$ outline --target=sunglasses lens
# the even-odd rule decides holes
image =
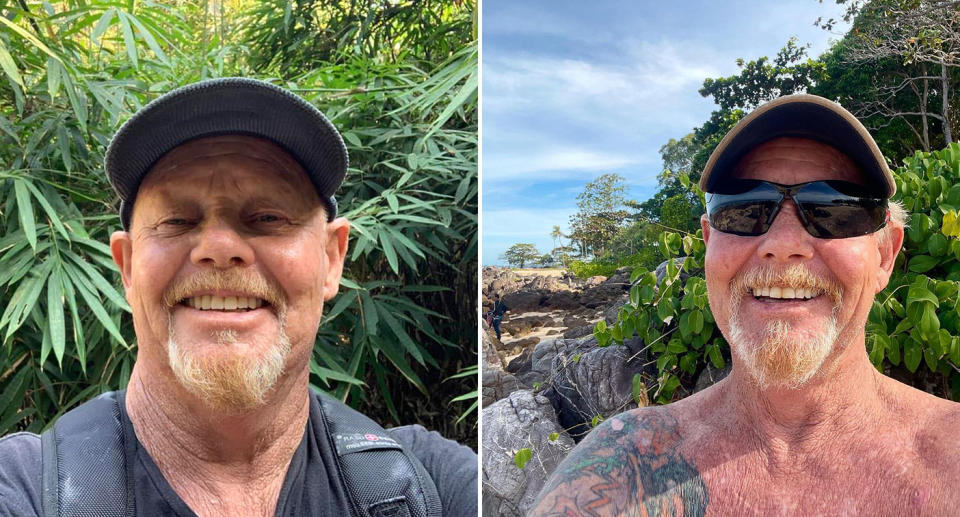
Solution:
[[[820,238],[845,238],[870,234],[882,227],[885,222],[887,203],[883,198],[861,197],[867,193],[857,192],[858,186],[849,183],[836,181],[821,181],[811,183],[801,188],[796,197],[807,223],[806,228],[811,235]]]
[[[864,235],[875,232],[885,224],[887,204],[886,199],[870,197],[859,185],[840,181],[816,181],[801,186],[792,197],[802,213],[806,230],[813,236],[819,238],[845,238]],[[707,211],[711,226],[722,232],[745,236],[760,236],[769,229],[789,188],[757,180],[740,181],[719,193],[707,193]]]
[[[745,236],[754,236],[763,234],[768,230],[783,197],[775,187],[767,183],[753,180],[738,183],[736,190],[742,191],[738,193],[723,192],[707,194],[707,209],[710,225],[722,232]]]

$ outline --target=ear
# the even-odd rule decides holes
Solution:
[[[877,272],[877,281],[876,292],[878,293],[884,289],[887,285],[904,239],[904,227],[888,222],[887,228],[880,230],[888,232],[887,238],[878,243],[878,249],[880,256],[880,266]]]
[[[708,241],[710,235],[711,229],[708,218],[706,214],[702,214],[700,220],[705,246]]]
[[[110,249],[114,262],[116,263],[121,274],[122,282],[125,290],[129,289],[131,282],[131,266],[132,244],[130,233],[125,231],[115,231],[110,238]]]
[[[340,217],[326,225],[326,242],[325,251],[327,258],[327,270],[324,282],[324,300],[328,301],[337,294],[343,270],[346,252],[348,248],[349,222],[346,218]]]

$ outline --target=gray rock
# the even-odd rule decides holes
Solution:
[[[504,366],[497,352],[498,346],[501,348],[503,347],[502,343],[497,339],[491,327],[481,320],[482,331],[481,335],[483,350],[484,362],[491,366],[497,367],[502,369]]]
[[[579,327],[583,326],[588,325],[588,321],[581,316],[573,315],[569,315],[564,317],[562,323],[564,327],[570,328]]]
[[[604,310],[604,319],[608,325],[616,324],[620,308],[629,301],[629,295],[624,295],[612,303],[608,308]]]
[[[529,370],[531,366],[531,348],[525,348],[521,354],[510,361],[505,369],[506,371],[514,374],[522,371]]]
[[[577,440],[590,431],[590,421],[597,415],[606,418],[635,406],[632,394],[632,380],[634,375],[645,371],[643,357],[635,355],[627,346],[613,345],[603,348],[597,346],[596,339],[591,335],[577,340],[577,345],[555,355],[551,369],[556,375],[552,384],[558,404],[558,417],[561,424]],[[655,374],[656,366],[650,364],[648,374]]]
[[[506,398],[510,393],[526,387],[515,376],[501,370],[484,366],[482,370],[482,406],[486,407],[501,399]]]
[[[716,369],[712,364],[708,362],[706,368],[703,369],[697,379],[694,389],[694,393],[701,391],[715,384],[727,376],[732,371],[732,365],[729,359],[723,369]]]
[[[482,493],[484,502],[482,512],[483,517],[522,517],[528,513],[548,477],[574,445],[573,440],[564,433],[557,420],[549,400],[528,390],[520,390],[512,393],[505,399],[501,400],[482,410],[483,433],[482,440]],[[530,448],[532,456],[523,469],[518,469],[514,462],[515,451]],[[551,433],[559,433],[559,438],[554,441],[548,440]]]
[[[594,327],[593,325],[585,325],[585,326],[569,329],[562,334],[565,339],[575,339],[580,338],[587,335],[592,335]]]

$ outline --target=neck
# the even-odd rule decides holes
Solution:
[[[170,374],[149,372],[139,361],[134,368],[126,394],[126,407],[139,441],[154,460],[171,486],[197,514],[219,514],[225,507],[216,508],[216,502],[238,500],[234,492],[240,489],[247,497],[246,504],[261,506],[272,514],[289,463],[303,436],[309,412],[308,370],[288,373],[269,394],[267,402],[262,406],[242,413],[218,411],[184,390]],[[204,508],[205,503],[214,502],[213,508]]]
[[[846,445],[845,439],[857,439],[870,434],[864,429],[875,424],[884,407],[882,377],[871,364],[864,350],[864,338],[862,332],[841,354],[832,365],[799,388],[772,387],[760,388],[743,365],[735,366],[727,381],[723,383],[723,398],[729,417],[747,436],[751,436],[771,471],[801,469],[809,458],[833,454]]]

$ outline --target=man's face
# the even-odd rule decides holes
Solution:
[[[346,250],[348,223],[342,218],[327,224],[322,202],[304,171],[290,155],[268,140],[232,135],[199,139],[180,146],[163,156],[143,181],[135,203],[130,232],[115,232],[110,246],[123,276],[126,296],[132,308],[140,352],[138,360],[150,374],[175,378],[186,390],[216,408],[242,410],[259,405],[284,371],[301,371],[306,369],[324,304],[336,293]]]
[[[705,264],[710,306],[723,333],[731,344],[733,353],[761,386],[796,387],[833,366],[835,360],[851,342],[862,343],[866,318],[875,295],[886,286],[902,235],[902,228],[896,228],[900,235],[884,245],[878,241],[879,233],[846,239],[819,239],[810,235],[802,226],[796,205],[786,200],[773,224],[765,234],[758,236],[737,236],[712,229],[705,216],[701,221],[707,246]],[[849,158],[830,146],[806,139],[779,138],[757,147],[741,160],[733,175],[740,178],[765,180],[782,184],[795,184],[819,180],[833,179],[864,184],[864,178]],[[785,298],[784,288],[793,289],[795,298]]]

